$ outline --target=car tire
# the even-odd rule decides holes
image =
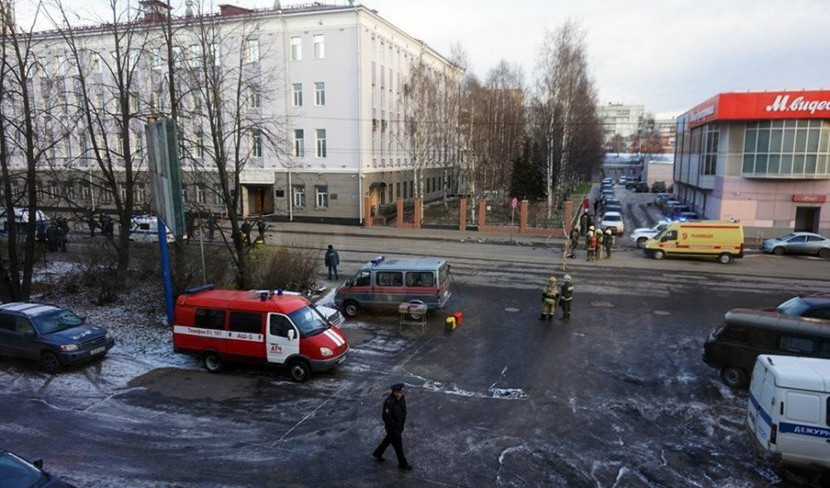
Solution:
[[[643,237],[641,237],[637,239],[636,244],[638,248],[643,249],[645,248],[645,245],[648,239],[649,238]]]
[[[220,373],[224,368],[223,360],[217,353],[209,352],[204,355],[203,360],[203,364],[206,370],[211,373]]]
[[[665,252],[661,250],[655,250],[654,252],[653,250],[652,256],[654,259],[659,260],[663,259],[665,256]]]
[[[734,366],[726,366],[721,371],[721,376],[725,384],[726,384],[732,388],[742,388],[746,386],[748,378],[746,371],[744,369]]]
[[[301,359],[294,359],[289,362],[287,366],[289,375],[294,382],[302,383],[308,380],[311,374],[311,372],[307,362]]]
[[[785,252],[783,247],[779,246],[773,249],[772,253],[777,256],[783,256]]]
[[[58,358],[54,353],[49,351],[46,351],[41,354],[40,361],[41,368],[46,372],[50,374],[55,374],[59,372],[61,368],[61,364]]]
[[[817,254],[819,256],[817,257],[823,258],[825,259],[830,258],[830,249],[825,249],[820,249]]]
[[[361,309],[358,303],[352,300],[344,302],[343,309],[343,313],[350,318],[354,318],[360,314]]]
[[[729,264],[732,260],[732,258],[730,254],[726,253],[723,253],[718,256],[718,261],[722,264]]]

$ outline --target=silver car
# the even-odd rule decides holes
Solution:
[[[830,258],[830,239],[821,235],[809,232],[792,232],[776,238],[767,239],[763,241],[762,250],[765,252],[777,255],[792,254],[798,254],[815,255],[822,258]]]
[[[667,227],[670,222],[669,221],[665,221],[659,223],[653,227],[647,228],[638,228],[633,231],[630,236],[631,241],[636,243],[637,247],[643,249],[647,240],[655,236]]]

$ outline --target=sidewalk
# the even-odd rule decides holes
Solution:
[[[481,232],[473,230],[461,231],[460,230],[423,228],[419,229],[381,226],[364,227],[360,226],[329,224],[292,222],[273,222],[269,228],[269,232],[339,236],[358,236],[365,237],[398,238],[412,240],[465,242],[470,241],[532,246],[538,246],[561,245],[565,240],[560,237],[543,237],[519,234],[517,228],[515,233],[497,232]]]

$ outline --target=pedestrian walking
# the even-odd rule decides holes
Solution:
[[[551,320],[555,314],[555,308],[558,296],[559,296],[559,291],[556,285],[556,277],[550,277],[548,286],[544,287],[542,291],[542,306],[539,320]]]
[[[208,222],[209,240],[213,241],[214,239],[215,232],[217,227],[217,223],[215,218],[213,214],[211,213],[208,218]]]
[[[604,241],[606,256],[607,260],[611,258],[611,250],[614,243],[614,237],[612,233],[611,229],[606,229]]]
[[[571,315],[571,306],[573,299],[574,284],[571,275],[566,274],[563,278],[560,290],[559,302],[563,313],[562,319],[565,320],[569,319]]]
[[[247,219],[242,224],[240,229],[243,235],[244,242],[249,248],[251,245],[251,241],[250,234],[253,227]]]
[[[328,272],[328,279],[331,280],[332,278],[332,274],[334,275],[334,279],[339,279],[337,267],[339,264],[339,256],[338,252],[334,249],[333,245],[329,244],[324,258],[324,263],[327,268]]]
[[[411,470],[413,467],[408,462],[405,456],[402,441],[402,434],[404,430],[407,414],[407,408],[404,393],[404,383],[397,383],[391,386],[391,392],[384,401],[382,409],[382,418],[386,434],[381,442],[374,451],[372,455],[376,460],[380,462],[384,461],[383,455],[390,444],[393,446],[397,457],[399,468],[405,470]]]

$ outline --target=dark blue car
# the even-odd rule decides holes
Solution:
[[[50,305],[34,303],[15,302],[0,305],[0,356],[11,357],[38,361],[44,371],[55,374],[64,366],[102,358],[114,345],[115,341],[104,327],[86,324],[84,320],[65,308]]]
[[[0,485],[4,488],[74,488],[74,486],[63,481],[59,478],[43,470],[41,460],[37,460],[31,463],[20,457],[6,450],[0,449]]]

